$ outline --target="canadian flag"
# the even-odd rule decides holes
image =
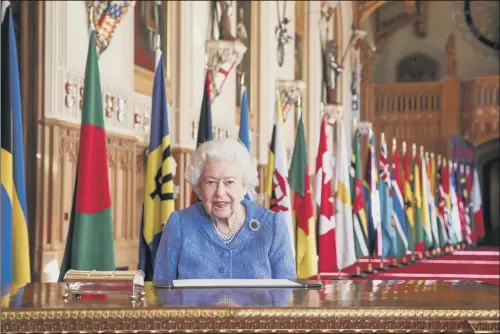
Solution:
[[[318,213],[319,255],[319,273],[330,273],[338,271],[336,246],[335,223],[334,211],[333,192],[332,184],[333,172],[331,156],[328,150],[326,130],[326,120],[324,116],[321,123],[319,144],[316,162],[316,172],[315,199],[318,209]]]

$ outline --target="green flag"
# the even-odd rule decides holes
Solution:
[[[315,221],[313,214],[313,207],[311,194],[310,179],[308,168],[308,160],[303,122],[301,116],[298,125],[294,150],[289,175],[290,187],[295,193],[293,207],[296,232],[296,252],[297,276],[302,279],[310,278],[318,274],[318,263],[316,242]]]
[[[85,75],[83,105],[78,162],[70,223],[64,256],[59,277],[59,281],[63,280],[65,274],[69,269],[84,270],[115,270],[114,243],[111,210],[111,199],[109,187],[106,137],[105,133],[101,87],[95,38],[95,32],[92,30],[89,45]]]

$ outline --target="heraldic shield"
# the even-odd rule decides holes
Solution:
[[[237,40],[227,41],[229,40],[210,40],[206,42],[207,62],[207,69],[210,75],[210,100],[212,104],[218,95],[220,95],[223,86],[230,72],[239,65],[247,48],[241,41]]]

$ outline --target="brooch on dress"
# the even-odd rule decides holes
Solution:
[[[253,219],[249,221],[249,226],[251,230],[255,232],[256,231],[260,228],[260,222],[257,220]]]

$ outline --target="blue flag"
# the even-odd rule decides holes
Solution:
[[[383,137],[381,143],[381,149],[379,163],[379,186],[380,206],[382,234],[382,244],[381,258],[385,259],[386,258],[397,255],[397,244],[395,232],[393,225],[393,205],[390,180],[390,171],[387,156],[387,145]]]
[[[250,138],[249,115],[248,96],[246,88],[243,86],[241,90],[241,102],[240,119],[239,136],[239,140],[248,150],[251,155]],[[245,199],[252,200],[251,192],[245,194]]]
[[[154,262],[161,237],[163,225],[174,210],[174,190],[171,147],[168,118],[167,102],[163,54],[157,50],[157,62],[154,81],[152,99],[152,113],[149,151],[147,161],[147,169],[143,213],[141,225],[141,237],[139,251],[139,269],[144,271],[146,280],[149,281],[153,279]]]
[[[10,4],[2,1],[2,12],[6,13],[2,20],[1,70],[2,74],[1,97],[1,162],[2,166],[0,194],[1,198],[1,281],[2,285],[9,284],[24,284],[30,282],[31,278],[30,268],[26,197],[24,161],[24,153],[19,72],[17,57],[17,52],[11,8],[4,8]]]

